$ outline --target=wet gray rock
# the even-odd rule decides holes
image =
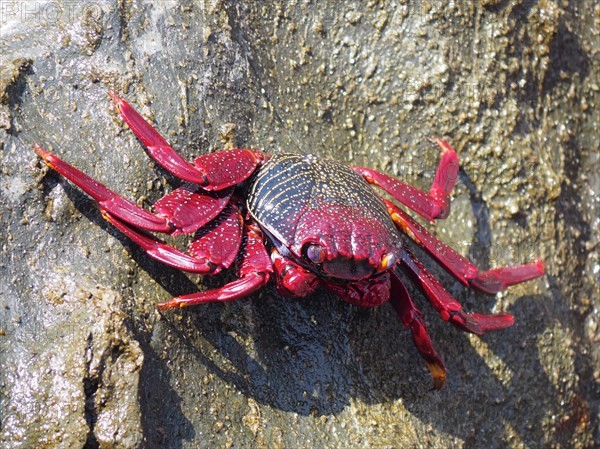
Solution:
[[[13,448],[196,447],[559,447],[590,448],[598,445],[600,354],[598,348],[600,187],[598,141],[599,7],[552,2],[302,2],[121,2],[108,1],[36,4],[26,11],[24,2],[10,2],[3,12],[0,48],[0,255],[0,446]],[[483,268],[525,262],[539,255],[546,261],[547,276],[491,297],[468,291],[419,253],[448,289],[469,311],[507,311],[517,316],[515,327],[480,338],[466,335],[442,322],[413,287],[437,346],[448,366],[448,383],[442,391],[431,391],[429,375],[391,306],[360,310],[322,292],[302,301],[283,299],[269,287],[247,300],[158,314],[154,304],[178,295],[227,282],[229,273],[210,280],[186,275],[155,262],[104,221],[91,200],[39,161],[31,149],[36,141],[125,196],[147,207],[178,183],[149,160],[142,147],[122,123],[105,93],[114,89],[139,109],[186,158],[234,145],[277,151],[309,152],[382,170],[425,189],[431,183],[440,154],[426,138],[441,134],[457,147],[462,166],[450,217],[430,229]]]

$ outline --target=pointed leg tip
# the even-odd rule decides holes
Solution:
[[[454,149],[448,142],[441,138],[437,136],[433,136],[429,138],[430,142],[437,144],[444,154],[445,153],[449,152],[453,153],[456,153]]]
[[[514,325],[515,321],[514,316],[510,314],[502,314],[498,315],[495,315],[496,319],[494,322],[498,325],[491,330],[498,330],[506,328],[511,327]]]
[[[433,389],[440,390],[444,386],[446,379],[446,372],[445,367],[440,363],[425,362],[433,378]]]
[[[34,143],[33,148],[36,153],[41,157],[45,159],[50,153],[49,153],[36,143]]]
[[[176,297],[175,297],[168,301],[161,303],[157,304],[156,307],[159,311],[163,311],[171,309],[182,308],[186,306],[186,301],[180,296]]]
[[[545,274],[545,268],[543,260],[539,258],[534,261],[528,264],[523,265],[519,267],[516,267],[516,271],[520,277],[520,278],[515,281],[508,282],[508,285],[513,285],[517,283],[523,282],[535,279]]]
[[[543,259],[539,258],[534,262],[534,264],[538,270],[540,276],[544,274],[545,272],[545,265],[543,261]]]
[[[120,110],[122,106],[125,102],[125,100],[124,100],[113,91],[112,90],[108,92],[109,97],[110,97],[117,107]]]
[[[56,162],[58,158],[51,153],[47,151],[36,143],[35,143],[33,147],[34,150],[37,155],[41,157],[44,161],[50,168],[55,169],[55,162]]]

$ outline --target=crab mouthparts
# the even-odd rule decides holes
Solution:
[[[322,268],[326,275],[339,279],[350,280],[360,280],[369,277],[375,272],[375,268],[370,264],[368,259],[354,260],[356,259],[341,257],[335,258],[335,259],[323,261]]]
[[[361,280],[369,277],[375,274],[390,270],[395,266],[398,261],[396,254],[390,252],[383,255],[378,266],[374,265],[369,259],[358,259],[339,256],[322,262],[321,268],[325,275],[335,278],[344,280],[355,281]]]

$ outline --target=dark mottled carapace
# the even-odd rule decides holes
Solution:
[[[308,242],[319,242],[328,248],[330,257],[348,257],[356,259],[370,259],[372,264],[376,265],[384,252],[402,247],[401,239],[383,201],[362,177],[347,166],[336,161],[321,159],[311,155],[279,154],[273,156],[261,167],[250,181],[247,199],[248,210],[257,221],[268,233],[296,255],[300,255],[302,245]]]

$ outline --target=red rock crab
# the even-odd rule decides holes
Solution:
[[[433,375],[435,388],[441,388],[447,375],[444,363],[434,348],[421,313],[412,300],[401,277],[402,271],[418,285],[442,319],[465,331],[479,334],[512,326],[513,316],[506,314],[488,315],[464,312],[461,307],[413,254],[403,239],[403,234],[428,252],[443,267],[465,285],[492,294],[503,290],[508,286],[538,277],[544,273],[541,261],[517,266],[498,268],[482,272],[465,258],[441,242],[395,204],[379,196],[372,186],[382,189],[398,202],[430,221],[447,217],[450,208],[449,197],[458,175],[458,156],[445,140],[434,139],[443,154],[429,193],[369,168],[355,167],[309,155],[291,154],[270,154],[248,149],[231,149],[200,156],[192,164],[182,158],[153,127],[124,100],[111,93],[120,114],[156,162],[185,183],[156,202],[150,212],[129,201],[37,145],[35,150],[49,166],[78,186],[98,202],[104,218],[144,249],[150,257],[184,271],[213,275],[236,263],[238,278],[220,288],[177,297],[157,307],[162,310],[216,301],[230,301],[245,297],[261,288],[272,278],[281,295],[303,298],[322,286],[350,303],[361,306],[376,306],[390,301],[404,325],[410,329],[415,344]],[[195,233],[186,252],[157,239],[151,232],[172,235]]]

